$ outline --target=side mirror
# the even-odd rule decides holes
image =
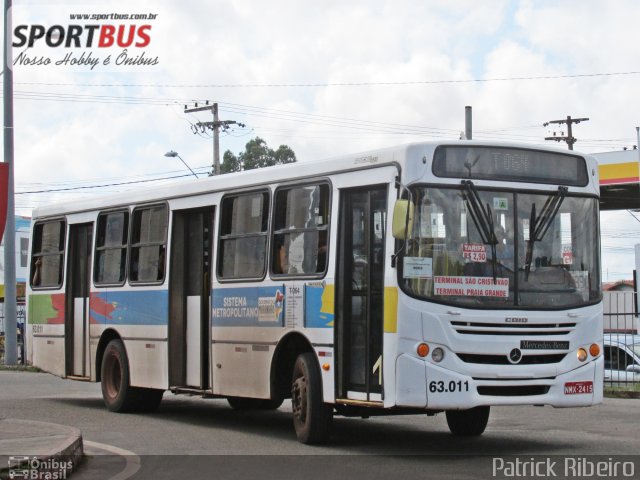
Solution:
[[[409,226],[413,224],[414,206],[408,199],[400,199],[395,202],[392,223],[392,234],[395,239],[401,240],[405,240]]]

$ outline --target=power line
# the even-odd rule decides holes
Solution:
[[[362,86],[397,86],[443,84],[477,83],[534,80],[547,80],[581,78],[618,76],[635,75],[640,74],[640,71],[627,71],[625,72],[612,72],[580,74],[547,75],[533,76],[496,77],[490,78],[430,80],[379,82],[320,82],[298,83],[236,83],[204,84],[155,84],[151,83],[143,84],[124,83],[120,84],[114,83],[93,84],[89,83],[65,83],[43,82],[16,82],[16,84],[25,85],[70,86],[76,87],[80,86],[93,87],[138,87],[143,88],[150,87],[173,88],[277,88],[308,87],[312,88],[323,87]]]
[[[71,187],[56,189],[50,189],[29,191],[17,192],[14,195],[32,194],[47,193],[71,191],[87,189],[101,188],[108,187],[135,184],[152,182],[156,181],[180,178],[186,177],[190,177],[192,174],[182,174],[184,175],[179,175],[152,179],[124,182],[105,184],[85,186]]]
[[[437,138],[458,133],[458,129],[449,129],[425,126],[378,122],[374,121],[299,112],[224,102],[219,102],[221,109],[229,113],[241,114],[277,120],[345,128],[376,134],[420,135]],[[44,92],[18,91],[14,94],[16,99],[25,100],[113,104],[136,105],[178,106],[193,101],[182,98],[161,98],[130,96],[124,96]],[[504,131],[532,128],[534,126],[525,126],[478,131],[477,137],[487,139],[502,138],[506,140],[525,141],[537,139],[537,136],[512,133],[499,133]],[[583,139],[580,145],[594,147],[622,148],[618,142],[629,142],[629,139]],[[206,129],[203,134],[198,128],[195,133],[204,138],[213,138]],[[547,138],[562,142],[566,138],[556,136]],[[194,130],[196,125],[185,118]]]

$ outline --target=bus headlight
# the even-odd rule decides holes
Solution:
[[[586,349],[582,348],[579,348],[577,352],[577,357],[580,362],[584,362],[587,358],[588,357]]]
[[[441,362],[443,360],[444,356],[444,351],[441,347],[437,347],[433,350],[432,355],[432,360],[437,363]]]

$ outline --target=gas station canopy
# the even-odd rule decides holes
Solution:
[[[600,210],[635,210],[640,209],[640,158],[638,150],[623,150],[619,151],[591,154],[599,162],[600,193],[601,197]]]

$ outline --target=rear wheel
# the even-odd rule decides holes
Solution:
[[[102,361],[101,370],[101,384],[104,403],[109,410],[120,413],[137,411],[142,412],[151,412],[156,410],[160,404],[164,391],[157,389],[133,387],[130,384],[130,377],[128,360],[124,346],[121,340],[115,339],[110,341],[105,350]]]
[[[108,409],[115,412],[127,412],[132,410],[134,405],[134,393],[129,383],[129,369],[127,356],[124,346],[120,340],[116,339],[110,341],[105,350],[102,361],[101,372],[101,382],[103,398],[105,404]]]
[[[490,406],[481,406],[466,410],[452,410],[446,411],[446,417],[447,423],[452,434],[458,436],[479,436],[484,432],[487,425],[490,411]]]
[[[333,413],[332,406],[323,402],[322,393],[322,386],[320,374],[315,357],[312,353],[307,352],[298,356],[294,366],[292,380],[292,397],[293,421],[297,437],[300,442],[307,444],[322,443],[328,439]]]

